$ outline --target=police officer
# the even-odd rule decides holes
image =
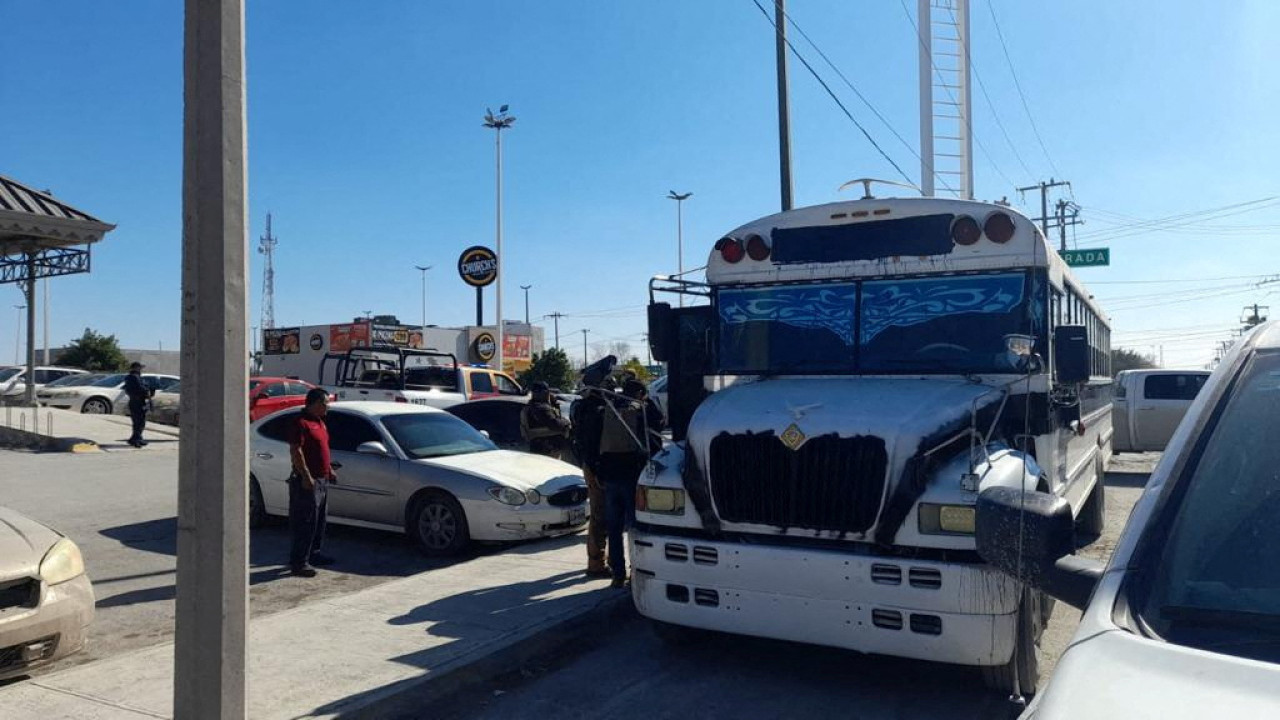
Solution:
[[[629,379],[623,383],[621,396],[613,394],[605,401],[599,444],[598,476],[605,490],[606,523],[608,535],[608,560],[612,579],[611,588],[623,588],[628,581],[623,538],[626,531],[633,525],[635,517],[634,498],[639,477],[650,455],[651,446],[647,439],[646,388],[639,380]]]
[[[139,362],[132,362],[125,380],[124,389],[128,399],[128,408],[132,425],[132,433],[127,443],[136,448],[140,448],[148,444],[142,437],[146,421],[147,405],[155,390],[148,388],[141,378],[141,371],[145,366]]]
[[[528,444],[531,452],[551,457],[560,460],[569,442],[570,422],[563,417],[558,407],[552,398],[547,383],[538,381],[531,384],[531,401],[522,409],[520,421],[522,435]]]
[[[600,388],[588,386],[581,390],[582,398],[574,402],[571,408],[573,447],[581,466],[588,489],[589,516],[586,545],[588,558],[586,576],[600,578],[609,577],[610,573],[606,564],[607,532],[605,521],[606,509],[605,492],[599,478],[600,440],[605,400]],[[610,382],[607,377],[600,382]]]

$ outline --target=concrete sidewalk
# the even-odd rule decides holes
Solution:
[[[582,571],[586,556],[581,543],[543,550],[535,543],[339,597],[329,598],[250,622],[249,718],[334,717],[368,712],[382,703],[393,703],[400,693],[424,694],[424,687],[477,665],[493,665],[505,650],[516,653],[522,644],[549,638],[572,643],[574,633],[567,630],[584,615],[630,602],[627,592],[608,589],[607,580],[587,580]],[[49,674],[0,689],[0,716],[46,720],[94,718],[128,720],[172,717],[173,647],[171,643]]]
[[[6,407],[0,409],[0,448],[24,449],[48,452],[88,452],[100,450],[138,452],[126,443],[131,431],[131,421],[127,416],[84,414],[59,409]],[[150,444],[143,450],[177,449],[179,432],[177,427],[148,422],[144,437]]]

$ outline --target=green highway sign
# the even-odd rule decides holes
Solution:
[[[1065,250],[1059,253],[1069,267],[1110,266],[1110,248],[1093,248],[1088,249]]]

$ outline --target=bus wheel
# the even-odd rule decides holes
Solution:
[[[1104,475],[1100,472],[1095,486],[1082,508],[1076,523],[1078,534],[1092,542],[1101,537],[1104,531],[1105,519],[1105,494]]]
[[[1036,693],[1039,677],[1039,639],[1041,632],[1041,621],[1043,596],[1037,591],[1024,589],[1016,620],[1016,632],[1014,654],[1005,665],[982,667],[983,679],[988,688],[1011,695],[1018,693],[1028,699]]]

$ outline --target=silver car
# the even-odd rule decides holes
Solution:
[[[94,618],[95,598],[79,549],[69,538],[11,509],[0,507],[0,679],[23,674],[83,648],[87,628]]]
[[[332,458],[339,477],[329,489],[328,516],[333,522],[404,532],[428,555],[458,554],[473,541],[500,542],[558,536],[578,531],[587,523],[587,487],[578,467],[542,456],[501,449],[466,422],[446,412],[426,406],[380,402],[339,402],[330,406],[326,420]],[[256,527],[272,516],[287,516],[290,472],[288,432],[301,410],[297,407],[262,418],[251,426],[250,522]]]

